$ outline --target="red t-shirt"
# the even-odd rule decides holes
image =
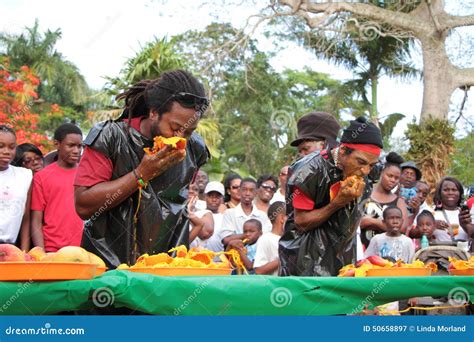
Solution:
[[[468,208],[471,209],[474,203],[474,197],[473,197],[469,199],[468,198],[466,205],[467,203]]]
[[[45,251],[50,252],[54,252],[65,246],[80,246],[82,237],[83,227],[83,222],[76,212],[74,204],[74,189],[73,185],[77,169],[63,169],[55,162],[34,175],[31,210],[39,211],[43,211],[43,230]]]
[[[293,193],[293,198],[292,202],[295,209],[304,210],[313,210],[314,208],[314,201],[306,195],[297,187]]]
[[[83,153],[78,169],[74,185],[79,186],[89,187],[102,182],[108,181],[112,178],[113,168],[113,164],[111,160],[100,152],[97,151],[90,147],[86,146]],[[129,125],[140,133],[140,121],[146,117],[138,117],[136,118],[132,118]],[[123,121],[128,122],[128,119]]]

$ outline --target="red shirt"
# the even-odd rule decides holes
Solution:
[[[296,209],[305,210],[309,210],[309,211],[314,209],[314,201],[306,195],[297,187],[296,188],[293,194],[293,198],[292,203],[294,208]]]
[[[468,198],[466,205],[467,203],[468,208],[471,209],[474,203],[474,197],[473,197],[469,199]]]
[[[79,186],[89,187],[102,182],[108,181],[112,178],[113,170],[113,164],[111,160],[100,152],[86,146],[83,153],[78,169],[74,185]],[[129,126],[140,132],[140,121],[146,117],[138,117],[132,119]],[[123,120],[126,122],[129,120]]]
[[[80,246],[82,237],[83,227],[83,222],[76,212],[74,204],[74,189],[73,185],[76,174],[77,168],[71,169],[63,169],[55,162],[34,175],[31,210],[39,211],[43,211],[43,230],[45,251],[50,252],[54,252],[65,246]]]

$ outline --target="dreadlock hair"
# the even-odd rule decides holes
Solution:
[[[0,133],[9,133],[15,136],[16,138],[16,134],[14,130],[10,127],[6,125],[0,125]]]
[[[137,83],[121,94],[117,95],[116,100],[125,100],[124,112],[121,117],[122,119],[128,115],[129,123],[132,118],[150,114],[150,110],[157,111],[160,116],[164,113],[170,111],[174,101],[169,101],[171,96],[179,92],[186,92],[201,97],[206,97],[204,86],[192,75],[184,70],[174,70],[163,73],[159,78],[152,80],[144,80]]]

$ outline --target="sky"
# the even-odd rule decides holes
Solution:
[[[62,37],[56,49],[77,66],[91,88],[101,89],[105,82],[103,76],[117,76],[127,58],[133,57],[142,45],[156,37],[171,36],[192,29],[203,29],[212,22],[217,20],[230,22],[240,28],[249,16],[256,13],[256,6],[242,6],[243,1],[215,0],[228,6],[219,6],[219,10],[208,1],[186,0],[169,1],[159,0],[94,0],[70,1],[48,0],[0,0],[0,31],[15,34],[20,33],[26,26],[31,27],[37,17],[41,31],[61,29]],[[380,117],[396,112],[403,113],[408,117],[396,127],[395,136],[402,137],[406,123],[419,116],[422,98],[422,83],[419,79],[403,82],[383,77],[380,83],[378,97]],[[331,65],[324,61],[318,60],[303,48],[290,44],[288,48],[280,52],[272,61],[273,67],[279,71],[285,68],[300,69],[307,66],[316,71],[328,73],[331,77],[342,80],[351,79],[351,72]],[[465,115],[474,118],[474,91],[470,90]],[[461,101],[462,95],[460,91],[452,98],[454,109]],[[269,48],[270,42],[260,37],[261,47],[265,49]]]

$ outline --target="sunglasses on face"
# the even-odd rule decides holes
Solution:
[[[231,186],[230,188],[234,190],[236,190],[240,188],[240,186]]]
[[[205,112],[209,105],[209,101],[206,97],[202,97],[191,93],[183,92],[177,92],[172,95],[163,102],[163,103],[158,109],[162,107],[166,104],[171,101],[177,101],[181,105],[186,108],[193,108],[202,115]]]
[[[276,191],[276,187],[270,185],[264,184],[262,184],[261,187],[262,188],[266,190],[273,191],[273,192]]]

